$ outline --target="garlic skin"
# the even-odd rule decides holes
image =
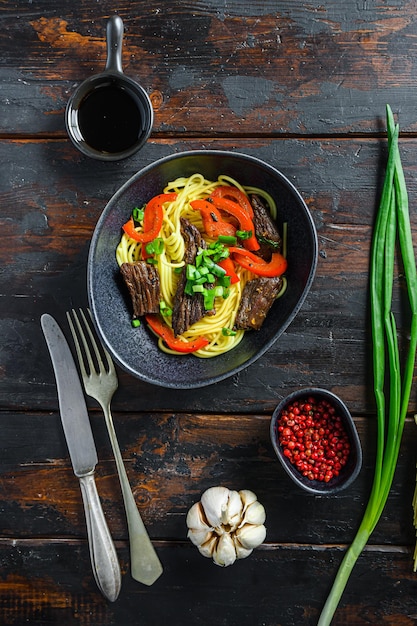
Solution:
[[[188,512],[186,522],[188,527],[196,530],[200,530],[207,529],[212,530],[205,521],[204,511],[200,502],[193,505]]]
[[[247,558],[266,538],[266,529],[264,523],[266,518],[265,509],[251,490],[234,491],[222,486],[208,488],[202,495],[200,501],[192,505],[187,514],[186,521],[188,532],[187,536],[203,556],[213,559],[214,563],[222,567],[230,566],[238,559]]]
[[[230,565],[234,563],[237,557],[236,552],[235,546],[232,538],[229,533],[223,533],[219,538],[216,544],[216,546],[213,552],[213,560],[217,565],[225,567]]]
[[[202,544],[197,546],[199,550],[200,553],[204,556],[208,558],[211,558],[216,547],[218,541],[218,537],[215,533],[211,533],[210,537],[206,542]]]
[[[240,559],[248,557],[253,551],[253,549],[248,549],[243,547],[237,539],[238,538],[234,537],[235,548],[237,557],[237,559]]]
[[[264,508],[262,504],[257,501],[254,501],[246,508],[243,519],[244,523],[259,525],[265,523],[266,516]]]
[[[236,537],[239,542],[244,548],[248,549],[252,549],[256,547],[261,544],[264,540],[266,536],[266,530],[264,525],[245,524],[236,530]]]
[[[201,498],[201,504],[208,522],[213,528],[221,527],[223,516],[224,518],[224,513],[227,508],[229,496],[229,490],[224,487],[212,487],[204,492]]]

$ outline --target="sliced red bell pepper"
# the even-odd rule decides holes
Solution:
[[[230,284],[234,284],[240,281],[240,277],[236,274],[233,261],[230,257],[227,258],[222,260],[217,263],[217,264],[221,267],[226,271],[226,275],[230,277],[231,279]]]
[[[216,208],[224,211],[230,214],[238,220],[242,230],[251,231],[253,235],[244,241],[244,245],[248,250],[252,250],[254,251],[259,249],[260,245],[255,236],[255,229],[253,221],[246,211],[237,203],[225,197],[214,197],[213,202]]]
[[[244,268],[259,276],[274,277],[282,275],[287,270],[287,261],[283,255],[279,253],[272,253],[272,259],[268,262],[262,259],[248,250],[236,247],[230,247],[229,250],[236,262]]]
[[[236,228],[231,224],[223,219],[218,209],[214,205],[213,203],[206,200],[195,200],[190,203],[190,205],[193,209],[200,211],[205,231],[209,237],[215,238],[221,235],[231,236],[235,236]]]
[[[183,353],[191,353],[203,348],[209,344],[209,342],[204,336],[200,336],[194,339],[185,342],[179,338],[175,337],[172,329],[165,323],[161,319],[158,314],[149,314],[145,316],[146,321],[154,332],[163,339],[163,340],[170,349]]]
[[[215,188],[211,194],[211,198],[220,197],[225,197],[230,199],[234,201],[242,207],[251,219],[254,215],[253,208],[248,197],[242,191],[235,187],[231,186],[220,186]]]
[[[152,198],[146,205],[144,213],[143,230],[140,232],[136,231],[132,216],[122,227],[124,231],[128,236],[136,241],[143,243],[148,243],[157,237],[162,227],[164,213],[163,212],[163,204],[174,200],[178,197],[176,193],[170,193],[166,194],[160,194]]]

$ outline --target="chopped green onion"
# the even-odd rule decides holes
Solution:
[[[224,245],[221,242],[217,241],[210,244],[206,252],[205,250],[207,256],[211,256],[216,263],[230,256],[230,252],[228,247]]]
[[[187,264],[186,269],[186,278],[189,280],[193,280],[195,277],[196,270],[195,266],[191,264]]]
[[[162,300],[159,305],[161,315],[165,317],[171,316],[172,314],[172,309],[169,307],[168,307],[166,303]]]
[[[132,319],[131,324],[133,328],[136,328],[140,326],[141,325],[141,321],[138,319]]]
[[[215,264],[213,260],[208,256],[207,256],[204,261],[205,267],[207,267],[210,271],[212,268]]]
[[[215,260],[217,263],[229,257],[230,255],[228,248],[224,248],[224,249],[221,254],[216,255]]]
[[[377,441],[374,479],[367,506],[357,532],[341,563],[333,585],[319,619],[318,626],[329,626],[333,617],[355,564],[382,515],[390,491],[397,462],[404,424],[407,413],[415,364],[417,345],[417,274],[409,216],[407,191],[398,146],[399,126],[395,125],[391,109],[387,105],[387,119],[389,152],[383,188],[372,241],[370,275],[370,305],[372,328],[374,389],[377,417]],[[400,352],[394,315],[391,309],[397,226],[399,245],[411,314],[408,349],[404,362]],[[405,363],[402,377],[400,365]],[[404,329],[400,336],[405,337],[407,333]]]
[[[222,251],[218,252],[214,258],[215,262],[218,262],[227,258],[230,256],[230,252],[228,248],[226,247],[224,247]]]
[[[202,264],[203,260],[203,252],[204,252],[202,248],[200,248],[197,253],[195,261],[195,264],[197,268]]]
[[[242,240],[246,240],[252,237],[252,230],[237,230],[236,232],[236,236],[240,239]]]
[[[164,242],[162,238],[157,238],[145,244],[146,253],[151,254],[159,255],[163,252],[164,248]]]
[[[207,311],[212,309],[214,305],[215,295],[215,289],[206,289],[204,293],[204,307]]]
[[[155,254],[157,255],[162,254],[162,253],[164,249],[164,239],[159,237],[154,240],[154,246]]]
[[[236,245],[237,241],[237,238],[233,236],[221,235],[218,236],[218,241],[223,244],[232,245],[232,246]]]
[[[229,256],[229,250],[221,242],[217,241],[210,244],[207,249],[200,248],[197,253],[194,264],[186,264],[186,283],[184,289],[185,294],[191,296],[195,294],[203,294],[204,300],[204,306],[207,311],[213,309],[215,297],[221,297],[226,298],[229,296],[231,279],[226,275],[226,271],[216,262]],[[207,288],[208,284],[215,288]]]
[[[223,287],[230,287],[231,281],[231,277],[228,275],[223,275],[223,276],[217,278],[217,284]]]
[[[234,336],[238,333],[234,330],[223,326],[222,331],[223,336]]]
[[[132,216],[134,221],[137,222],[142,222],[144,218],[144,207],[140,208],[139,207],[135,207],[132,212]]]
[[[216,264],[213,264],[212,268],[211,266],[211,271],[214,275],[218,277],[222,277],[226,275],[226,270],[222,267]]]

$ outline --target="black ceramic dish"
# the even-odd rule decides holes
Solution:
[[[353,483],[360,471],[362,463],[362,449],[356,428],[350,413],[345,404],[336,395],[329,391],[317,388],[305,388],[291,394],[282,400],[273,413],[270,425],[270,436],[275,451],[284,469],[296,484],[308,492],[319,495],[332,495],[346,488]],[[296,400],[305,400],[310,396],[328,401],[336,410],[337,414],[341,417],[350,442],[350,454],[347,462],[340,472],[339,476],[332,478],[328,483],[318,480],[311,480],[306,477],[284,456],[282,447],[279,442],[277,430],[277,423],[283,410],[290,404]]]
[[[269,349],[296,316],[311,286],[316,268],[318,251],[316,230],[310,214],[301,196],[288,179],[273,167],[254,157],[236,153],[210,150],[187,152],[168,156],[144,168],[124,184],[109,201],[98,222],[92,238],[88,263],[88,291],[89,303],[98,334],[116,362],[129,373],[149,383],[172,388],[196,388],[212,384],[231,376],[251,364]],[[273,305],[260,331],[247,332],[242,342],[231,352],[209,359],[201,359],[191,355],[179,356],[167,354],[159,350],[154,336],[143,323],[139,328],[131,328],[131,306],[121,283],[114,253],[121,235],[121,227],[129,218],[133,207],[140,206],[162,191],[167,183],[181,176],[187,177],[197,172],[215,181],[220,174],[226,174],[238,180],[241,184],[261,187],[270,193],[277,201],[279,228],[286,221],[288,225],[288,240],[287,247],[288,269],[286,273],[288,284],[287,292]]]

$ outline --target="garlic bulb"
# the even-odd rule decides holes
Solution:
[[[218,565],[224,567],[231,565],[238,559],[246,558],[258,546],[266,539],[266,529],[264,525],[266,516],[264,508],[253,492],[248,490],[234,491],[222,486],[208,488],[202,495],[200,502],[195,503],[188,512],[186,522],[188,529],[188,538],[196,545],[203,556],[210,558]]]

